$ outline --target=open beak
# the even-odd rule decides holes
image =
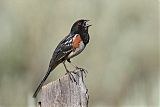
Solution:
[[[91,25],[86,23],[86,27],[89,27],[93,25]],[[86,20],[86,22],[90,21],[91,20]]]
[[[88,24],[86,26],[88,27],[93,26]]]

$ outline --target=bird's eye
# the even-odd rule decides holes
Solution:
[[[80,21],[78,24],[79,25],[81,25]]]

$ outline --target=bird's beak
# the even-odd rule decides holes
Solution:
[[[87,23],[87,27],[93,26],[88,24]]]
[[[86,27],[89,27],[93,25],[87,24],[86,23]],[[90,21],[91,20],[86,20],[86,22]]]

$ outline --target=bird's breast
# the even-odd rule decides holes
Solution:
[[[76,34],[73,38],[72,43],[72,47],[75,49],[79,47],[80,43],[82,40],[80,35],[78,34]]]
[[[82,40],[80,35],[78,34],[76,34],[73,39],[72,44],[72,48],[73,48],[72,52],[68,55],[68,59],[73,57],[79,54],[84,50],[85,46]]]

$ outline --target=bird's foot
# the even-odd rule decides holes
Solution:
[[[76,70],[79,70],[86,75],[85,76],[86,78],[86,76],[88,72],[88,71],[83,68],[77,67],[76,66]],[[78,73],[74,72],[72,72],[76,74]],[[79,75],[78,74],[78,76],[79,76]]]
[[[68,75],[68,76],[71,81],[76,83],[77,85],[77,82],[73,74],[72,75],[73,71],[71,72],[67,71],[67,73],[65,75],[69,74]]]
[[[79,77],[81,77],[83,82],[84,82],[84,74],[86,78],[87,72],[88,74],[87,70],[86,70],[83,68],[76,67],[76,70],[72,71],[72,73],[73,73]],[[77,70],[80,70],[80,72],[75,71]]]

